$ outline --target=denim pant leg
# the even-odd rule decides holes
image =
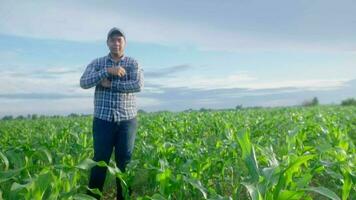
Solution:
[[[112,122],[107,121],[96,118],[94,118],[93,123],[93,134],[94,152],[94,156],[93,161],[104,161],[107,163],[109,163],[113,148],[114,147],[115,129],[116,124]],[[91,170],[90,178],[89,183],[89,188],[98,188],[102,192],[104,184],[105,181],[107,168],[105,167],[94,166]],[[88,192],[88,193],[97,198],[99,197]]]
[[[118,126],[116,131],[115,150],[115,156],[116,164],[121,171],[125,173],[125,168],[129,161],[130,161],[134,145],[137,129],[137,120],[136,118],[128,120],[122,121],[118,124]],[[117,177],[116,181],[117,185],[117,199],[123,199],[121,184],[119,179]]]

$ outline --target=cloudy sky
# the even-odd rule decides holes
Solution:
[[[167,110],[177,111],[192,108],[231,108],[237,105],[250,106],[284,106],[300,104],[305,100],[317,96],[322,104],[337,103],[346,98],[356,96],[356,2],[351,0],[332,1],[328,0],[272,1],[237,0],[212,1],[208,0],[184,1],[165,1],[161,0],[143,1],[134,0],[126,1],[43,1],[10,1],[0,0],[0,116],[26,114],[32,113],[47,114],[93,113],[93,89],[84,90],[79,87],[79,78],[86,67],[94,58],[105,56],[108,52],[105,41],[108,30],[114,26],[120,27],[126,33],[128,41],[126,55],[136,58],[144,69],[145,77],[145,89],[138,96],[140,108],[148,111]]]

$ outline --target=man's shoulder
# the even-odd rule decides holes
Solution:
[[[108,58],[107,54],[106,56],[98,57],[94,59],[93,59],[92,63],[100,63],[105,62]]]
[[[102,65],[100,64],[105,63],[108,58],[108,56],[101,56],[103,57],[98,57],[93,59],[90,63],[89,65],[92,65],[96,66],[97,65]]]
[[[123,58],[123,62],[122,64],[128,68],[136,69],[139,68],[139,65],[136,59],[128,56],[126,56]]]
[[[128,56],[124,56],[124,58],[125,62],[130,63],[138,63],[136,59],[132,57]]]

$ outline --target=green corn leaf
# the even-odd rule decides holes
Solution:
[[[279,196],[280,192],[286,185],[290,180],[295,170],[301,166],[299,165],[301,165],[314,157],[316,155],[305,155],[299,157],[286,168],[283,172],[280,177],[277,185],[273,195],[275,199]]]
[[[52,157],[52,156],[48,149],[44,148],[41,148],[40,151],[43,152],[43,153],[45,156],[47,160],[51,165],[53,160]]]
[[[5,171],[8,170],[9,166],[9,161],[5,155],[6,154],[3,154],[0,150],[0,158],[3,162],[5,166],[5,170],[4,168]]]
[[[97,199],[93,197],[86,194],[75,194],[73,197],[74,200],[95,200]]]
[[[258,191],[258,187],[257,187],[252,183],[242,182],[242,186],[243,184],[248,191],[252,200],[263,200],[263,198],[259,190]]]
[[[76,166],[76,168],[86,170],[90,169],[98,164],[96,163],[98,162],[96,162],[91,159],[87,159],[89,158],[86,159],[81,162],[81,163]]]
[[[304,192],[302,191],[296,191],[282,190],[279,195],[278,198],[278,200],[298,200],[302,198],[304,194]]]
[[[249,134],[247,130],[240,130],[237,135],[238,136],[237,139],[240,145],[242,152],[242,157],[249,171],[249,174],[254,182],[258,182],[259,178],[259,171],[255,153],[252,143],[250,141]]]
[[[152,200],[166,200],[166,198],[160,194],[157,193],[155,194],[151,197],[148,197]]]
[[[190,178],[184,177],[184,180],[190,184],[195,188],[199,190],[202,194],[205,200],[206,198],[207,200],[207,190],[202,184],[199,180],[192,179]]]
[[[21,189],[28,188],[31,184],[31,182],[26,184],[20,184],[16,182],[14,182],[11,187],[10,191],[23,190]]]
[[[96,188],[92,189],[88,187],[85,188],[94,194],[96,194],[102,197],[102,192],[98,189]]]
[[[15,177],[20,174],[23,169],[24,169],[26,168],[22,168],[18,169],[4,171],[0,171],[0,183],[4,182],[10,179]]]
[[[300,165],[301,165],[311,159],[315,157],[315,155],[305,155],[298,157],[295,161],[288,166],[284,172],[285,174],[289,174],[294,171],[296,171],[294,170],[300,167]]]
[[[320,194],[333,200],[341,200],[334,192],[324,187],[307,187],[309,188],[304,188],[303,190],[315,192]]]
[[[46,172],[48,173],[41,174],[38,176],[36,180],[34,180],[34,193],[41,197],[42,198],[46,190],[46,189],[50,187],[53,179],[51,172]]]
[[[352,186],[352,184],[351,175],[347,172],[346,172],[343,174],[344,176],[342,191],[342,200],[347,200],[349,196]]]

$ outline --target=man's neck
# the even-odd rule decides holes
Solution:
[[[113,59],[115,61],[119,61],[123,56],[123,54],[116,54],[110,53],[111,57],[111,59]]]

